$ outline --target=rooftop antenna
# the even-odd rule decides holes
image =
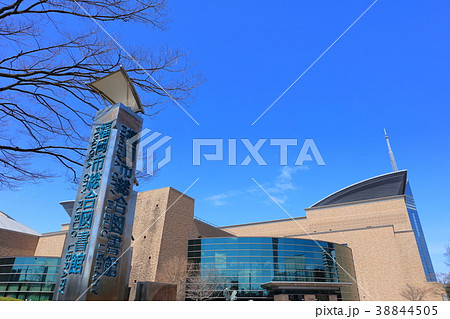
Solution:
[[[389,152],[389,154],[391,162],[394,172],[398,171],[397,165],[395,160],[394,155],[391,148],[388,135],[387,134],[386,129],[384,129],[385,137],[387,144]]]

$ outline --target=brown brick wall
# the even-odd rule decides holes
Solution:
[[[221,227],[222,230],[227,231],[237,236],[250,236],[257,237],[255,236],[266,237],[283,237],[287,236],[301,233],[305,233],[301,227],[308,231],[306,222],[306,218],[295,218],[295,223],[292,219],[286,220],[275,221],[269,222],[264,222],[252,224],[236,225],[224,227]]]
[[[39,239],[34,255],[37,256],[57,257],[61,257],[65,239],[67,231],[61,231],[59,232],[51,233],[47,234],[43,234]]]
[[[134,299],[137,281],[157,281],[169,283],[174,283],[167,269],[174,268],[166,266],[176,264],[179,272],[184,271],[186,267],[187,241],[191,236],[198,237],[193,217],[194,211],[194,200],[170,187],[138,193],[133,232],[133,258],[130,276],[130,300]]]
[[[33,256],[38,242],[39,236],[32,235],[23,233],[6,230],[2,229],[0,232],[0,257],[29,256]]]
[[[159,256],[159,252],[164,222],[164,217],[160,215],[168,208],[168,199],[169,187],[151,191],[138,193],[133,228],[133,242],[132,240],[133,254],[132,265],[130,275],[130,280],[129,284],[131,288],[130,295],[130,300],[134,300],[136,289],[136,283],[139,281],[155,281],[157,265]]]
[[[252,224],[241,226],[222,227],[224,231],[229,231],[239,236],[287,237],[323,240],[347,245],[352,249],[357,280],[359,285],[360,300],[371,300],[371,296],[374,300],[405,300],[400,294],[407,283],[419,287],[430,287],[426,280],[417,246],[410,223],[403,195],[392,198],[358,202],[351,204],[331,206],[306,210],[307,218],[292,220],[286,220]],[[429,300],[441,300],[439,296],[429,293],[425,299]]]
[[[187,268],[185,264],[187,255],[187,243],[190,235],[188,230],[192,227],[194,212],[194,199],[182,194],[176,190],[171,188],[169,194],[169,205],[170,207],[165,215],[164,226],[161,242],[160,253],[158,261],[158,266],[156,280],[163,282],[167,280],[167,278],[163,278],[163,269],[167,263],[171,263],[173,259],[182,260],[183,265],[180,266],[184,269]]]

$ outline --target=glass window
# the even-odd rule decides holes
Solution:
[[[0,258],[0,265],[10,265],[14,264],[15,258]]]
[[[42,290],[40,288],[40,284],[30,284],[29,287],[29,291],[38,291]]]
[[[19,284],[11,283],[10,283],[7,288],[7,291],[19,291]]]
[[[53,292],[57,279],[57,275],[59,271],[60,258],[48,257],[18,257],[16,258],[0,258],[0,286],[0,295],[9,295],[13,292],[17,292],[19,299],[40,300],[52,300]],[[41,282],[47,282],[47,284],[41,284]],[[30,295],[28,291],[34,291]]]
[[[336,282],[340,281],[334,257],[351,273],[354,273],[353,262],[350,249],[341,245],[319,241],[319,246],[313,241],[304,239],[284,238],[239,237],[237,238],[207,238],[201,239],[201,245],[197,245],[199,250],[195,251],[191,248],[188,254],[188,259],[200,261],[202,271],[214,271],[213,276],[224,286],[233,286],[238,289],[241,296],[251,296],[254,291],[259,291],[259,296],[272,296],[270,292],[262,288],[261,284],[271,281],[281,280],[286,281],[327,282]],[[198,252],[203,257],[197,260]],[[340,279],[347,281],[347,275]],[[189,241],[191,246],[195,241]]]

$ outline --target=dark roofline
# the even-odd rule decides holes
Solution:
[[[0,211],[0,215],[6,216],[5,217],[15,221],[16,220],[4,212],[2,211]]]
[[[337,204],[349,203],[354,202],[359,200],[351,199],[351,193],[356,193],[364,187],[381,182],[389,177],[402,176],[401,195],[404,194],[407,180],[407,170],[402,170],[380,175],[358,182],[343,188],[327,196],[310,206],[309,209],[315,208],[323,206],[329,206]],[[376,197],[376,193],[372,195],[375,197],[367,198],[365,199],[378,199],[391,196],[400,195],[400,194],[392,194],[388,196],[382,196]],[[346,203],[338,200],[346,196],[348,197],[348,201]],[[335,203],[332,202],[334,198]]]
[[[305,211],[324,209],[332,207],[344,206],[349,205],[354,205],[363,204],[368,202],[384,200],[391,200],[405,197],[405,195],[395,195],[393,196],[389,196],[377,198],[368,199],[356,201],[342,203],[326,205],[319,206],[315,207],[310,206],[312,207],[305,208]]]

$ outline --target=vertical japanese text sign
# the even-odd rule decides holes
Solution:
[[[129,256],[124,255],[131,242],[131,233],[134,214],[133,207],[133,187],[136,159],[135,148],[132,149],[132,155],[127,147],[127,141],[142,130],[142,118],[135,113],[129,108],[119,103],[97,112],[94,122],[86,157],[69,228],[66,239],[62,256],[60,272],[55,290],[54,300],[124,300],[129,270]],[[127,162],[127,157],[132,160]],[[127,166],[130,162],[133,166]]]

